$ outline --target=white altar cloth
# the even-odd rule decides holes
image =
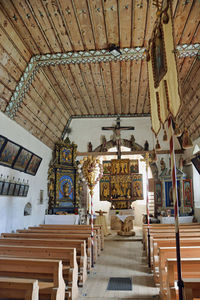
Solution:
[[[174,224],[175,222],[174,217],[165,217],[159,216],[158,219],[160,220],[161,224]],[[181,216],[183,217],[179,217],[179,224],[186,223],[192,223],[193,217],[194,216]]]
[[[45,224],[66,224],[70,225],[79,224],[79,215],[71,214],[67,215],[45,215]]]

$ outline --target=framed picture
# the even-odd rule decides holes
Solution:
[[[27,197],[28,192],[29,188],[29,186],[27,185],[25,185],[24,190],[23,196],[26,197]]]
[[[15,160],[17,156],[20,149],[20,146],[12,142],[7,140],[7,142],[2,151],[0,155],[0,165],[9,166],[7,167],[12,167],[13,163]]]
[[[106,175],[105,175],[101,178],[100,183],[100,200],[103,201],[109,201],[111,196],[110,193],[110,176]]]
[[[42,160],[43,159],[33,154],[29,163],[25,171],[27,173],[31,175],[35,175],[36,174]]]
[[[3,185],[4,182],[2,181],[0,181],[0,195],[2,195]]]
[[[20,171],[25,171],[26,168],[31,158],[32,154],[32,153],[25,149],[21,149],[21,150],[18,157],[17,158],[15,162],[13,167],[15,168],[13,169],[16,169]]]
[[[18,196],[19,194],[20,184],[15,184],[14,195],[14,196]]]
[[[103,161],[103,174],[111,174],[111,161]]]
[[[15,183],[11,183],[9,184],[8,195],[13,196],[14,194]]]
[[[23,196],[24,192],[25,185],[20,185],[19,192],[18,196]]]
[[[165,184],[165,195],[166,207],[174,207],[173,192],[172,181],[166,181]],[[180,186],[180,182],[178,179],[177,184],[177,189],[178,203],[179,208],[181,205],[180,198],[181,200]]]
[[[1,152],[1,151],[3,148],[5,144],[6,140],[6,138],[0,135],[0,154]]]
[[[4,182],[3,186],[2,195],[8,195],[9,183],[10,182]]]
[[[155,204],[158,206],[162,206],[162,183],[160,181],[156,181],[155,184],[155,190],[154,194]]]
[[[130,163],[130,172],[133,173],[139,173],[139,166],[138,161],[136,158],[135,160],[131,160]]]
[[[184,206],[187,207],[192,207],[193,205],[193,198],[192,187],[192,183],[190,179],[186,179],[184,180],[183,181],[183,194]]]
[[[136,200],[143,200],[143,181],[142,174],[134,174],[133,177],[132,185],[132,189],[133,199]]]

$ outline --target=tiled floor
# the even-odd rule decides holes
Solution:
[[[139,241],[141,232],[139,229],[136,229],[136,237],[131,240],[127,240],[123,241],[123,237],[119,237],[119,241],[112,231],[112,235],[105,240],[105,247],[92,271],[89,275],[84,287],[80,289],[80,295],[78,300],[83,300],[87,299],[92,300],[113,299],[117,300],[126,299],[136,299],[140,300],[144,299],[159,299],[159,288],[154,287],[152,274],[148,273],[147,261],[143,250],[141,241]],[[132,277],[132,291],[107,291],[108,282],[110,277]]]

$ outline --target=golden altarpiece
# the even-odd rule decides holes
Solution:
[[[55,144],[55,148],[53,154],[53,158],[50,164],[48,175],[48,180],[49,208],[49,214],[64,213],[78,213],[78,204],[79,200],[78,189],[78,177],[76,161],[77,145],[70,142],[69,138],[67,138],[63,141],[60,141]]]

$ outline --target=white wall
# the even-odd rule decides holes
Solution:
[[[0,166],[0,177],[2,173],[5,179],[8,175],[10,180],[13,176],[17,181],[19,177],[22,182],[24,178],[25,182],[29,181],[29,191],[27,197],[20,197],[0,196],[0,232],[10,232],[17,229],[21,229],[26,228],[31,225],[37,225],[44,222],[44,218],[45,210],[48,206],[47,191],[47,175],[49,162],[51,159],[52,154],[52,150],[46,146],[20,126],[16,122],[11,120],[4,114],[0,111],[0,134],[4,136],[36,154],[41,157],[42,157],[42,161],[38,170],[35,176],[32,176],[22,172],[6,167]],[[30,202],[32,205],[32,214],[29,216],[24,216],[24,207],[27,202]],[[39,204],[40,190],[44,190],[44,205]]]

